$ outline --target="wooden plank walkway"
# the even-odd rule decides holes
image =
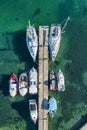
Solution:
[[[38,109],[39,113],[38,122],[38,130],[48,130],[48,39],[49,27],[47,26],[39,26],[39,59],[38,57],[39,63],[39,69],[38,67],[39,71],[39,84],[38,89],[39,87],[38,96]]]

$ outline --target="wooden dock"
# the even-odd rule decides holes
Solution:
[[[48,39],[49,27],[47,26],[39,26],[39,58],[38,56],[39,64],[38,68],[39,74],[39,80],[38,91],[39,89],[38,94],[38,113],[39,111],[38,120],[38,130],[48,130]]]

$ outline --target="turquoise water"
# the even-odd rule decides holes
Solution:
[[[58,107],[57,114],[54,119],[49,119],[49,130],[75,130],[79,129],[81,121],[84,122],[87,116],[87,99],[86,101],[87,93],[87,62],[86,58],[87,52],[87,14],[87,0],[43,0],[36,0],[38,1],[32,0],[17,0],[13,1],[11,0],[5,1],[7,0],[1,0],[0,3],[0,130],[37,130],[37,125],[33,125],[32,121],[30,119],[28,107],[28,99],[31,98],[28,94],[24,97],[17,95],[14,99],[9,96],[8,89],[8,85],[9,77],[10,73],[14,72],[18,74],[24,71],[28,72],[33,65],[37,67],[37,62],[35,65],[32,60],[29,54],[26,44],[26,39],[25,41],[26,33],[26,26],[29,20],[34,24],[37,30],[39,25],[49,25],[52,23],[61,23],[63,27],[65,19],[70,15],[71,19],[65,29],[66,32],[62,34],[61,46],[57,57],[54,63],[49,58],[49,69],[55,69],[57,71],[61,68],[65,76],[66,92],[57,92],[55,93],[49,92],[49,95],[53,95],[57,99]]]

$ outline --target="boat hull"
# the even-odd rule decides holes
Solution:
[[[64,76],[61,70],[60,69],[57,76],[58,86],[58,91],[65,91],[65,85]]]
[[[29,108],[31,120],[35,123],[36,123],[38,115],[37,110],[37,104],[35,99],[31,99],[33,100],[29,100]]]
[[[9,90],[10,96],[15,97],[17,95],[18,89],[18,79],[16,74],[12,73],[10,76],[9,86]]]
[[[25,96],[27,94],[28,90],[28,78],[26,73],[22,73],[19,78],[19,92],[21,96]]]
[[[36,33],[35,27],[30,25],[27,27],[26,34],[26,41],[28,49],[32,58],[35,63],[36,60],[37,53],[38,47],[38,37]]]
[[[52,72],[51,70],[49,78],[50,82],[50,90],[52,90],[56,91],[57,89],[57,79],[56,74],[53,70]]]
[[[29,75],[29,94],[37,94],[37,71],[34,67],[30,70]]]
[[[54,97],[50,97],[49,102],[49,115],[53,118],[55,116],[57,108],[57,103],[55,98]]]
[[[58,53],[60,47],[61,35],[61,27],[62,26],[58,25],[54,24],[56,25],[51,25],[50,29],[49,42],[50,55],[52,59],[52,61],[54,61]]]

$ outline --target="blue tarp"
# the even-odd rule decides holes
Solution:
[[[28,42],[32,42],[32,38],[29,38],[28,36]]]
[[[57,103],[54,97],[51,97],[49,100],[49,110],[52,111],[56,111],[57,109]]]

